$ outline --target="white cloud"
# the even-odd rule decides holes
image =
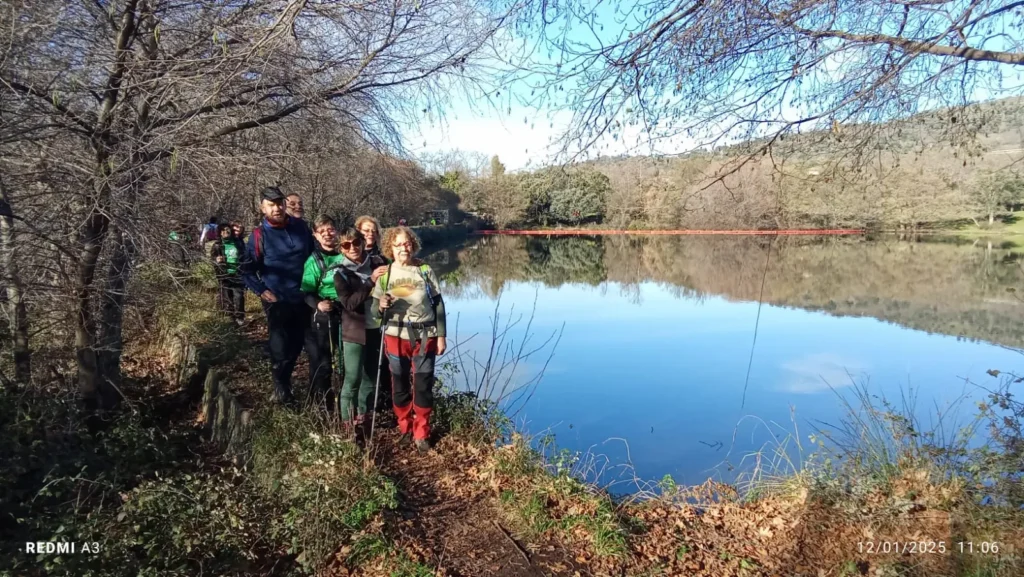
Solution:
[[[831,388],[843,388],[853,384],[859,373],[863,373],[867,367],[854,360],[843,358],[838,355],[829,353],[816,353],[782,363],[781,367],[786,374],[779,390],[797,394],[813,394],[827,391]]]
[[[501,115],[496,111],[480,114],[465,110],[440,122],[426,123],[406,131],[406,146],[415,155],[456,150],[481,153],[490,156],[497,155],[508,170],[517,170],[529,167],[534,168],[551,163],[555,152],[552,143],[564,128],[564,117],[555,119],[561,124],[552,125],[553,121],[536,112],[513,109],[512,115]]]
[[[559,139],[563,137],[571,120],[571,112],[564,110],[550,113],[519,106],[512,108],[511,114],[493,109],[477,112],[464,105],[454,104],[444,120],[423,121],[418,125],[407,129],[404,134],[407,149],[415,155],[456,150],[481,153],[487,156],[497,155],[508,170],[534,169],[556,162],[561,149]],[[649,145],[647,131],[638,124],[625,124],[619,131],[618,140],[607,134],[580,156],[579,160],[626,154],[674,154],[692,150],[696,144],[693,140],[682,135],[656,143],[653,148]]]

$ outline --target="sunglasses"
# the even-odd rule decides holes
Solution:
[[[346,250],[350,250],[353,248],[361,248],[363,245],[363,243],[359,241],[344,241],[340,243],[341,248]]]

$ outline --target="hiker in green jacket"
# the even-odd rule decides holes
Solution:
[[[340,309],[333,280],[333,271],[340,266],[344,257],[338,252],[336,224],[330,216],[321,215],[314,221],[313,236],[317,242],[312,254],[305,261],[301,287],[306,304],[313,309],[312,322],[305,334],[305,347],[309,360],[309,398],[313,403],[324,406],[329,413],[334,411],[334,392],[331,387],[331,373],[337,365],[336,360],[339,345],[338,334],[340,326]]]
[[[340,412],[342,419],[347,420],[352,415],[356,443],[361,447],[370,427],[370,420],[367,416],[374,405],[373,395],[379,360],[380,333],[373,315],[369,314],[372,304],[370,296],[375,282],[387,272],[387,263],[382,257],[366,254],[364,236],[356,228],[350,227],[341,232],[339,246],[343,256],[342,265],[334,271],[333,276],[338,302],[341,307],[341,335],[344,371],[344,379],[340,395]]]
[[[210,254],[219,286],[219,301],[221,309],[231,317],[238,326],[244,325],[245,307],[245,287],[240,275],[240,265],[244,252],[244,245],[234,234],[232,227],[226,224],[220,224],[217,230],[218,240],[214,241],[211,247]]]

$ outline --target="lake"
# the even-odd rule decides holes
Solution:
[[[844,415],[839,395],[851,396],[855,383],[898,403],[909,391],[917,396],[914,411],[925,425],[937,422],[937,413],[967,415],[974,405],[957,400],[984,398],[974,383],[993,384],[987,370],[1015,371],[1024,363],[1024,303],[1016,292],[1024,279],[1021,255],[1012,248],[934,238],[909,242],[895,238],[833,237],[528,237],[496,236],[479,238],[426,256],[443,280],[450,340],[462,342],[457,351],[444,357],[477,380],[491,348],[493,316],[499,311],[499,328],[509,319],[522,319],[506,333],[504,344],[514,351],[521,345],[533,310],[528,349],[536,348],[561,331],[560,339],[513,367],[513,352],[489,355],[506,366],[498,382],[525,386],[516,406],[516,424],[533,435],[554,434],[558,447],[604,456],[594,462],[606,478],[657,480],[669,473],[678,483],[697,484],[711,477],[729,482],[751,462],[743,458],[777,436],[793,433],[807,446],[807,436]],[[530,380],[543,369],[543,379],[533,388]]]

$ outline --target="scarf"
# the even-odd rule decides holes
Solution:
[[[343,255],[342,266],[345,270],[353,273],[358,276],[363,283],[369,282],[373,271],[369,255],[364,254],[364,257],[361,263],[356,263],[348,258],[349,257]]]

